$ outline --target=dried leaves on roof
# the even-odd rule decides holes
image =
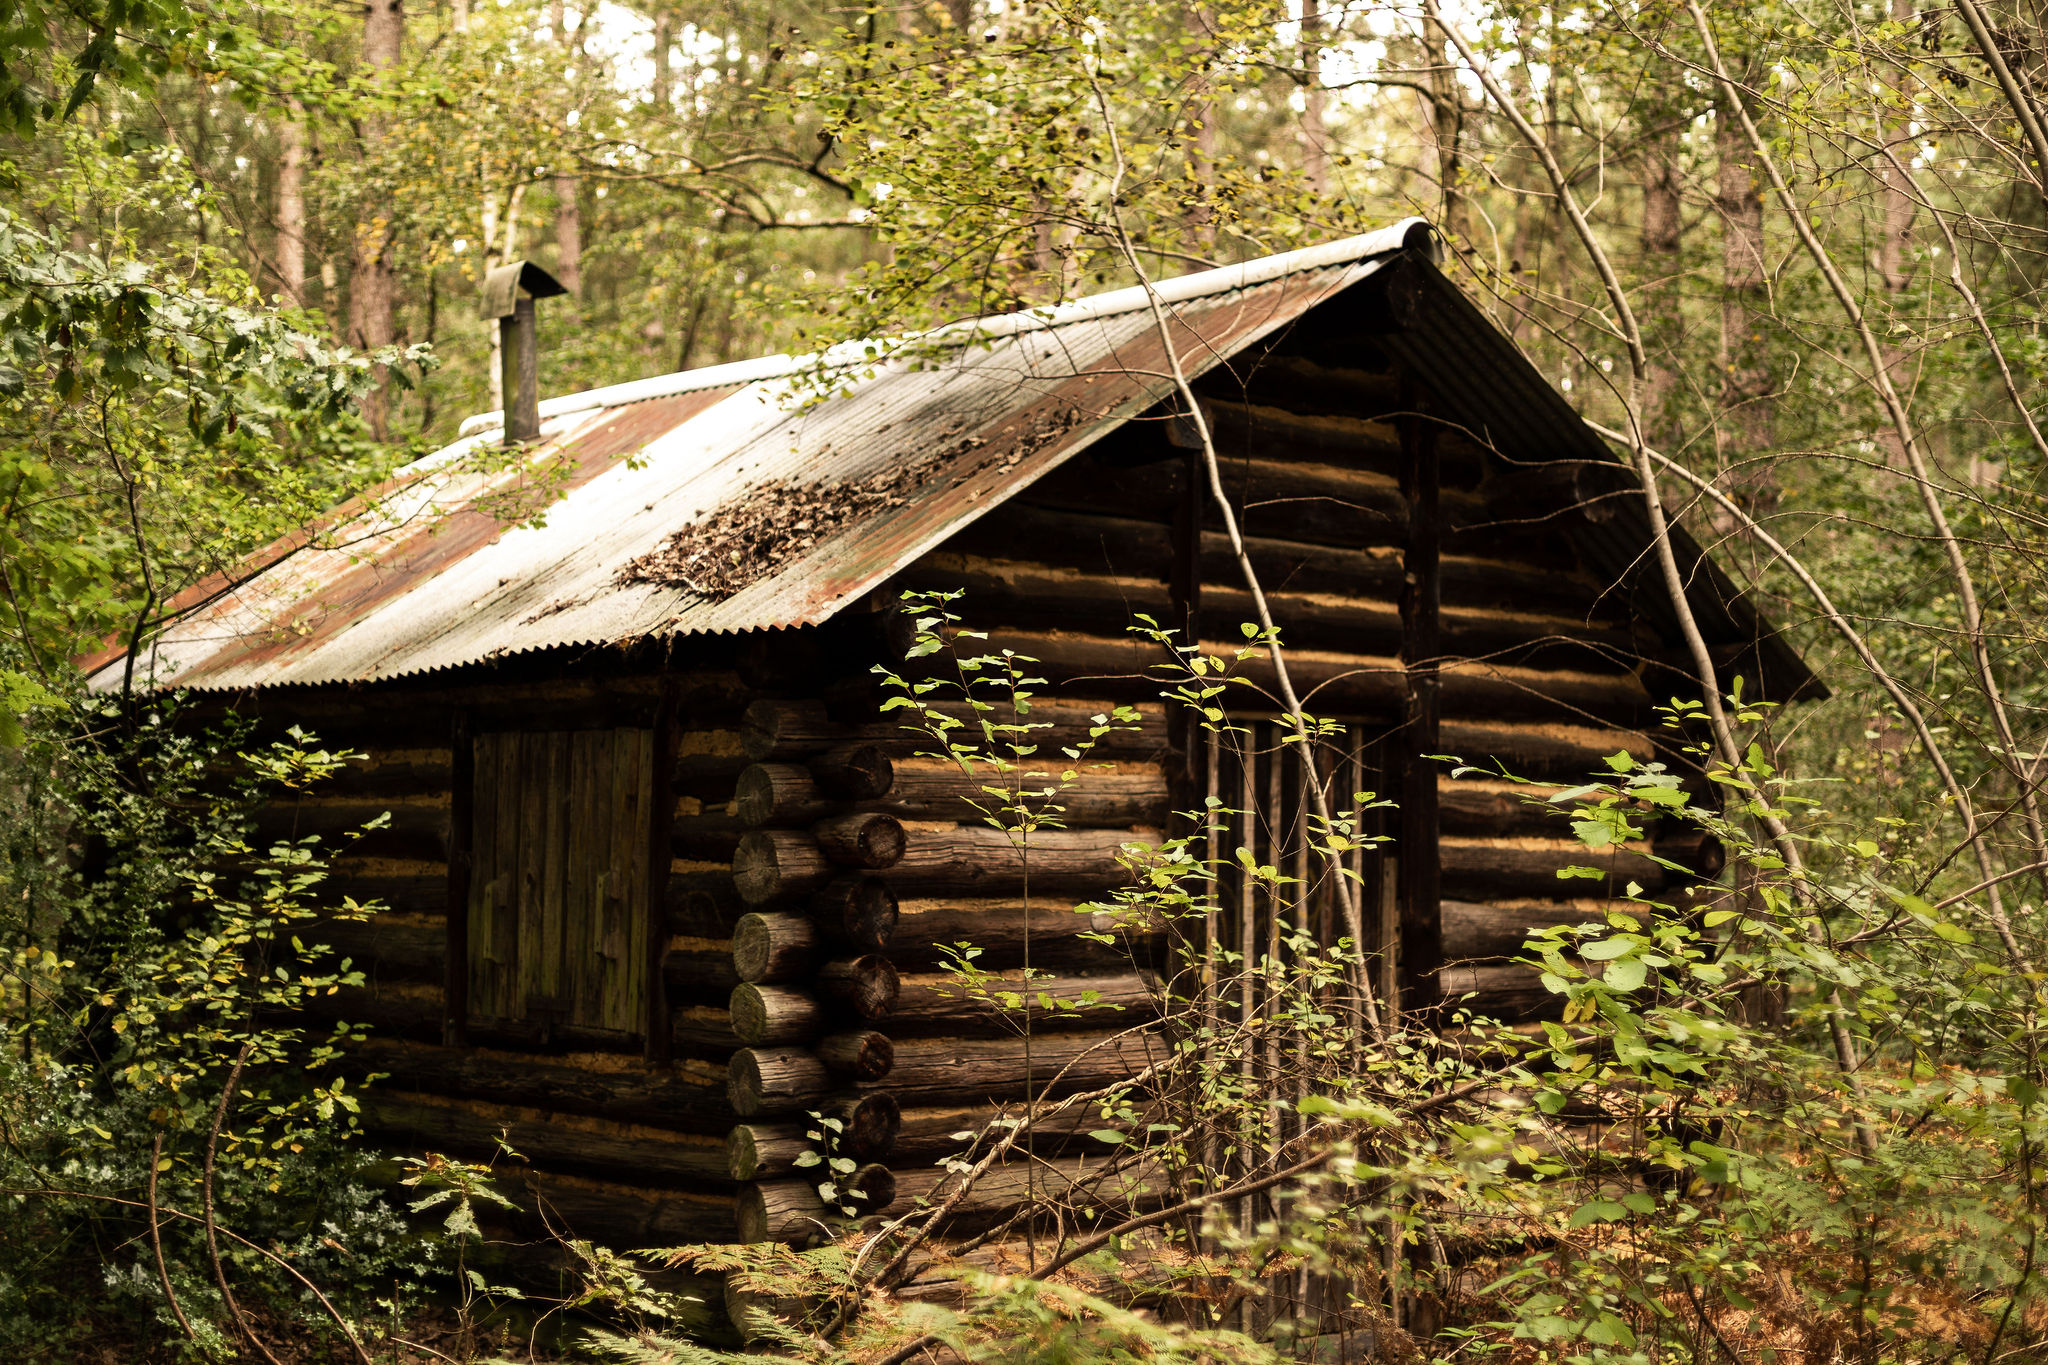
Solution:
[[[687,589],[720,602],[793,563],[839,530],[871,512],[904,506],[941,468],[992,443],[989,437],[970,434],[863,479],[801,484],[781,480],[756,483],[701,521],[671,534],[659,548],[630,561],[618,572],[618,584]],[[956,484],[994,465],[1004,471],[1072,429],[1082,418],[1078,409],[1063,407],[1041,412],[996,434],[1001,447],[955,471],[948,482]],[[942,439],[957,436],[967,423],[956,421],[936,434]]]

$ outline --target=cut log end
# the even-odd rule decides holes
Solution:
[[[876,1162],[857,1168],[842,1180],[822,1186],[805,1181],[783,1181],[755,1184],[742,1191],[735,1204],[735,1222],[742,1243],[781,1242],[797,1246],[809,1246],[833,1239],[853,1220],[885,1209],[896,1200],[897,1188],[894,1172]],[[821,1187],[833,1196],[829,1204],[821,1195]]]
[[[887,883],[873,876],[850,874],[835,879],[815,896],[810,911],[821,933],[829,939],[861,952],[877,951],[887,947],[893,939],[899,916],[898,899]]]

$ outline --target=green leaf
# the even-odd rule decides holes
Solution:
[[[1597,1199],[1582,1206],[1571,1215],[1568,1225],[1575,1230],[1596,1222],[1616,1221],[1628,1217],[1630,1211],[1623,1204],[1608,1200]]]
[[[1090,1130],[1089,1136],[1099,1142],[1112,1145],[1124,1143],[1127,1139],[1127,1135],[1120,1131],[1105,1129]]]
[[[1642,960],[1635,958],[1625,958],[1611,962],[1602,977],[1603,984],[1612,990],[1623,993],[1633,992],[1641,987],[1647,978],[1647,966]]]
[[[1640,940],[1630,936],[1614,936],[1586,945],[1580,949],[1580,956],[1589,961],[1606,961],[1619,958],[1638,949],[1641,945]]]

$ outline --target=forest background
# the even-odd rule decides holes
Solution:
[[[193,836],[163,812],[206,806],[197,751],[100,768],[67,737],[124,724],[76,699],[71,657],[150,630],[176,592],[450,437],[463,417],[498,405],[477,285],[496,261],[535,258],[571,290],[541,315],[544,394],[1012,309],[1330,239],[1415,212],[1438,226],[1453,276],[1771,605],[1835,693],[1783,715],[1731,708],[1713,735],[1758,973],[1789,983],[1791,1012],[1745,1042],[1746,1079],[1663,1060],[1635,1080],[1716,1110],[1720,1148],[1671,1156],[1695,1180],[1737,1148],[1807,1175],[1778,1221],[1713,1202],[1636,1227],[1621,1204],[1567,1208],[1545,1267],[1506,1274],[1487,1301],[1498,1329],[1412,1346],[1431,1355],[1506,1350],[1582,1358],[2010,1359],[2037,1347],[2048,1324],[2035,1284],[2043,1082],[2035,1043],[2047,840],[2038,806],[2043,705],[2043,239],[2048,223],[2048,37],[2035,4],[1641,3],[1579,7],[1088,2],[877,6],[370,0],[365,4],[5,0],[0,5],[0,683],[9,768],[9,999],[77,1030],[62,1048],[10,1047],[6,1145],[22,1170],[154,1195],[165,1131],[199,1135],[236,1086],[233,1050],[188,1038],[187,1101],[143,1096],[123,1129],[108,1087],[135,1070],[109,1034],[125,1001],[199,969],[159,942],[144,972],[128,939]],[[103,1252],[108,1301],[203,1354],[240,1351],[226,1284],[188,1289],[215,1316],[207,1337],[128,1244]],[[0,1286],[0,1318],[22,1343],[90,1339],[29,1309],[63,1257],[16,1253]],[[134,857],[119,894],[72,887],[79,811],[121,824]],[[347,1106],[316,1092],[279,1122],[315,1135]],[[311,781],[330,758],[272,754],[267,781]],[[383,1238],[403,1240],[368,1194],[334,1192]],[[1474,1180],[1471,1147],[1417,1182]],[[1716,1247],[1713,1265],[1679,1259],[1663,1233]],[[1603,995],[1586,1019],[1643,1021]]]

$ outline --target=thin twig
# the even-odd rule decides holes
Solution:
[[[1118,208],[1127,167],[1121,136],[1099,79],[1091,67],[1088,78],[1100,109],[1114,160],[1114,171],[1106,202],[1115,243],[1145,293],[1154,328],[1168,364],[1175,391],[1199,440],[1211,495],[1219,511],[1241,575],[1251,597],[1270,657],[1280,699],[1305,754],[1313,751],[1313,734],[1295,689],[1267,597],[1249,555],[1234,508],[1225,489],[1220,464],[1206,414],[1187,377],[1163,303]],[[1332,887],[1354,946],[1362,953],[1365,939],[1358,891],[1342,865],[1343,853],[1327,847],[1319,852],[1333,870]],[[1385,1041],[1385,1030],[1375,994],[1364,972],[1360,974],[1358,990],[1368,1032],[1377,1040]],[[1335,828],[1326,792],[1318,781],[1304,783],[1326,841],[1334,841]],[[1200,641],[1189,641],[1190,646],[1199,650]]]
[[[157,1194],[159,1181],[158,1174],[162,1155],[163,1137],[160,1132],[153,1137],[147,1188],[147,1202],[152,1252],[170,1311],[189,1340],[198,1341],[198,1334],[186,1316],[173,1287],[162,1244]]]
[[[226,1079],[204,1150],[201,1187],[201,1207],[208,1256],[214,1279],[231,1318],[243,1336],[270,1365],[284,1364],[257,1335],[233,1295],[218,1246],[213,1200],[213,1181],[218,1143],[230,1104],[248,1057],[254,1046],[253,1042],[244,1042]]]

